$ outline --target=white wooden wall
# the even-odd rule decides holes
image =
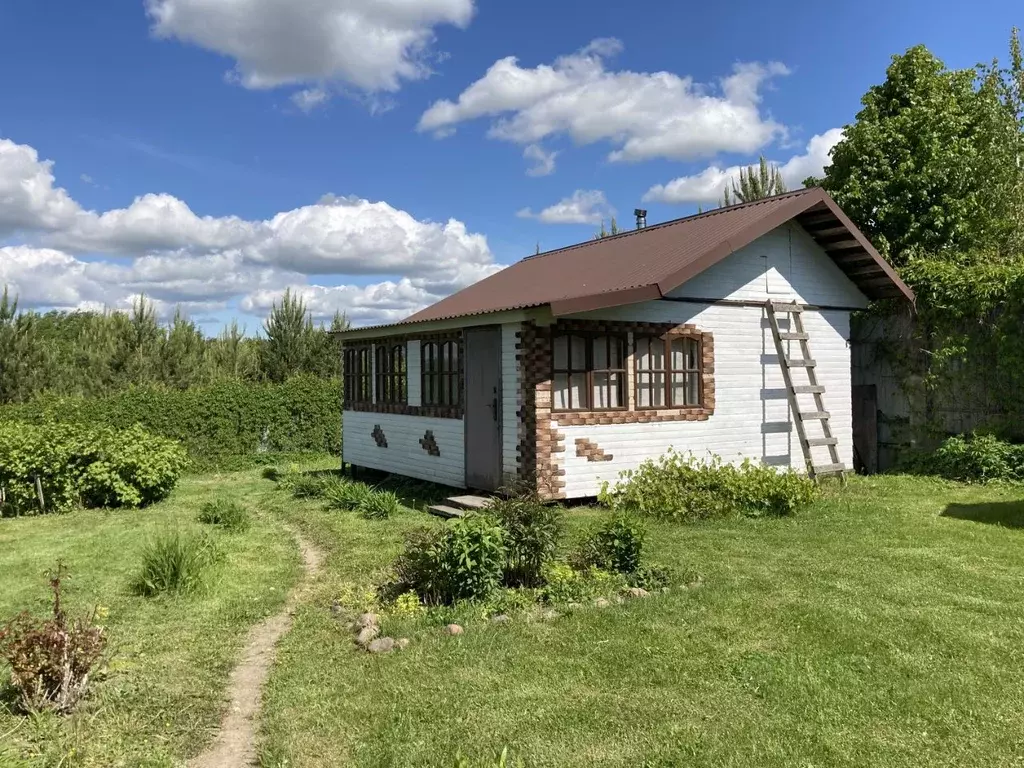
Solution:
[[[517,413],[520,403],[520,390],[521,372],[516,357],[516,334],[520,329],[521,323],[508,323],[502,325],[501,359],[502,373],[501,379],[502,395],[502,468],[504,485],[516,480],[518,469],[517,456],[517,445],[519,437],[519,419]]]
[[[343,411],[343,461],[361,466],[458,487],[465,486],[465,450],[463,420],[456,419],[374,413],[355,411]],[[440,456],[430,456],[419,443],[428,429],[432,430],[440,451]],[[380,425],[388,444],[387,448],[378,447],[372,435],[376,425]]]

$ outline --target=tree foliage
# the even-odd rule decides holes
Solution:
[[[734,204],[751,202],[784,193],[787,189],[779,168],[775,165],[768,162],[765,157],[761,155],[758,166],[741,167],[738,179],[733,179],[724,191],[723,206],[729,206]]]

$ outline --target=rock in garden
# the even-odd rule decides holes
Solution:
[[[371,653],[385,653],[394,650],[398,645],[394,639],[389,637],[375,639],[367,645],[367,651]]]
[[[608,607],[610,605],[610,601],[603,597],[598,597],[594,602],[594,606],[600,608]]]
[[[409,646],[410,642],[409,638],[399,638],[395,643],[397,650],[404,650]]]
[[[379,628],[375,625],[370,625],[362,628],[359,632],[356,639],[357,644],[365,646],[375,639],[379,633]]]
[[[364,628],[378,625],[378,618],[376,614],[371,612],[367,612],[360,615],[357,620],[357,627]]]
[[[462,626],[453,623],[446,626],[445,628],[445,632],[450,635],[460,635],[464,633],[464,630]]]
[[[512,620],[510,616],[506,614],[497,614],[491,617],[491,622],[497,624],[501,624],[510,622]]]
[[[332,615],[336,618],[340,616],[343,612],[343,607],[338,600],[334,600],[331,604],[330,609]]]
[[[628,590],[627,594],[633,598],[645,598],[650,596],[650,593],[646,590],[642,588],[638,587],[633,587]]]

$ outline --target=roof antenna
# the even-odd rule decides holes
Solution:
[[[636,229],[641,229],[647,227],[647,209],[634,209],[634,214],[636,218]]]

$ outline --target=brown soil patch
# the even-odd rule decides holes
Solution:
[[[256,731],[263,687],[274,659],[276,644],[291,627],[294,610],[309,580],[318,573],[322,560],[322,553],[307,541],[296,534],[302,555],[305,577],[291,592],[282,611],[266,619],[250,630],[240,662],[232,672],[227,689],[229,705],[214,741],[205,751],[189,763],[190,768],[248,768],[256,763]]]

